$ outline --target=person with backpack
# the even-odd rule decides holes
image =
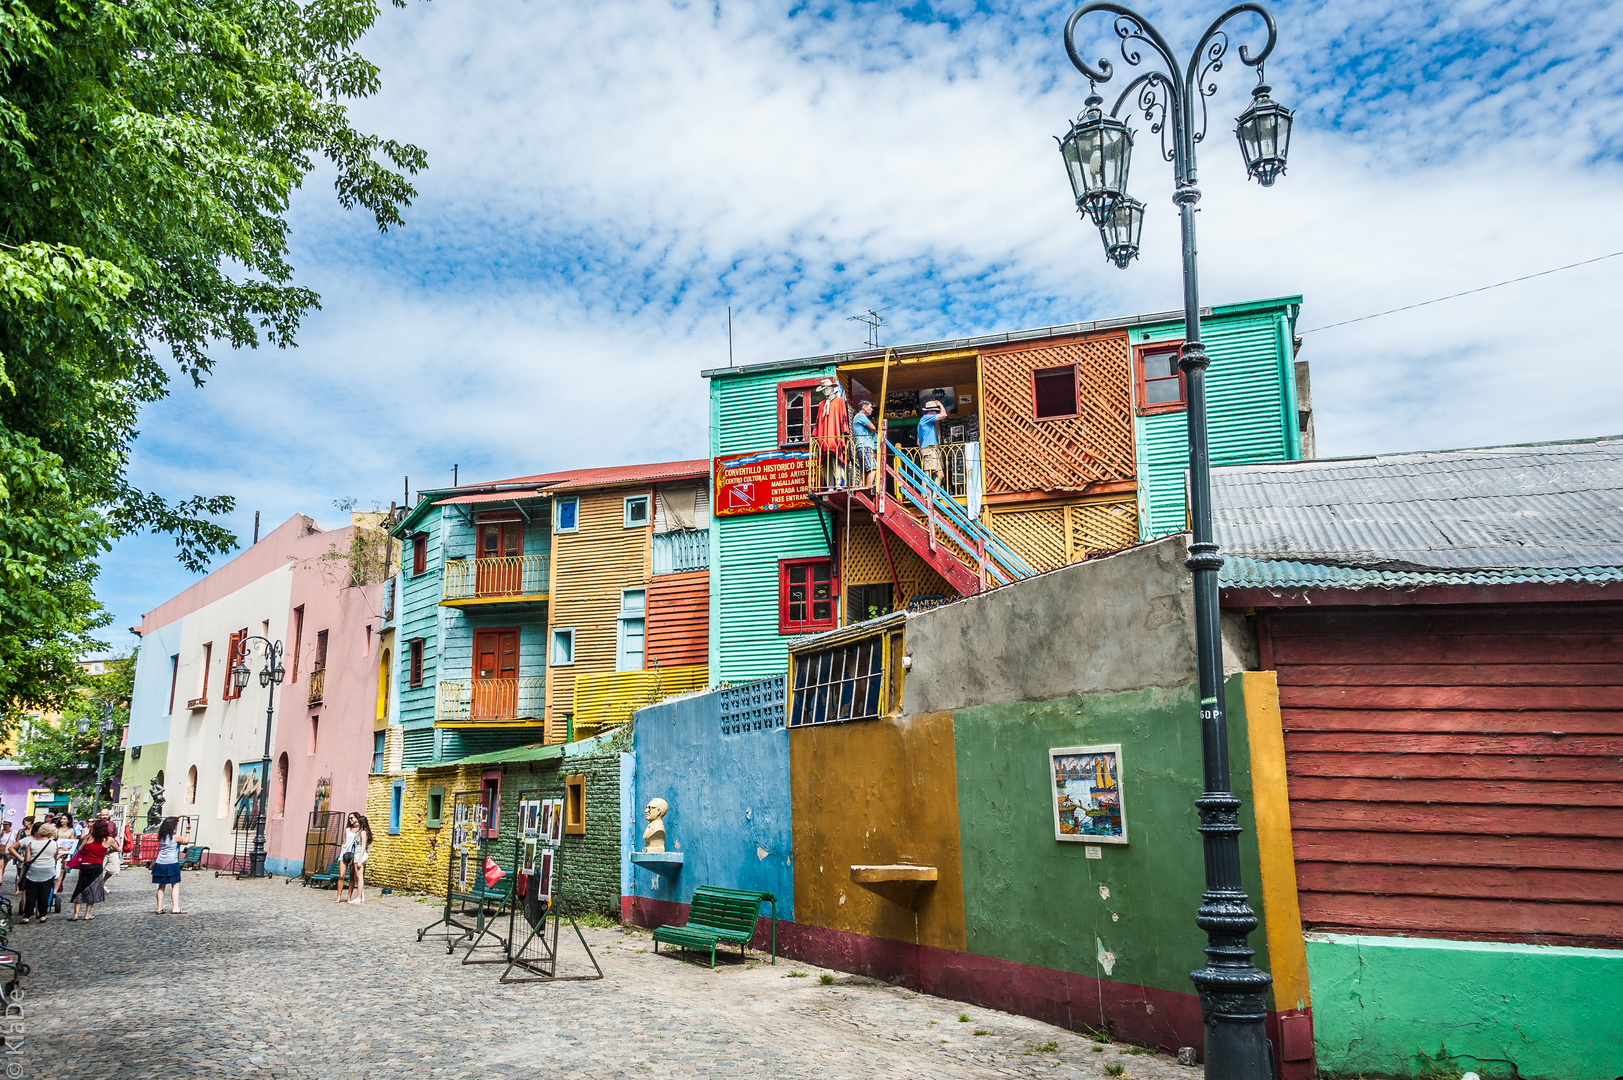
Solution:
[[[157,833],[158,850],[152,864],[152,880],[156,888],[156,914],[164,914],[164,890],[167,885],[170,889],[170,914],[185,914],[185,909],[180,909],[180,851],[176,836],[179,826],[179,818],[172,816],[164,818]]]
[[[58,843],[56,826],[47,821],[36,824],[32,837],[19,849],[21,877],[24,881],[24,900],[21,913],[21,922],[26,923],[36,914],[40,923],[45,922],[49,913],[57,872]]]

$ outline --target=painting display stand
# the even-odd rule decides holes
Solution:
[[[598,980],[605,976],[575,919],[561,891],[562,799],[542,799],[536,791],[520,792],[519,814],[513,871],[515,886],[509,910],[509,942],[508,963],[499,979],[501,983]],[[561,922],[567,918],[596,974],[560,975],[558,969]]]
[[[489,809],[485,804],[483,791],[473,790],[454,793],[453,797],[452,840],[447,869],[445,898],[441,918],[418,931],[419,942],[436,927],[445,927],[433,935],[447,939],[447,953],[453,952],[461,941],[483,933],[486,928],[483,869],[487,854]],[[466,905],[474,902],[477,907],[472,923],[467,921]]]
[[[231,859],[226,868],[216,871],[215,877],[232,876],[241,878],[250,876],[252,868],[252,857],[257,821],[251,820],[245,822],[246,828],[233,833],[234,844]]]

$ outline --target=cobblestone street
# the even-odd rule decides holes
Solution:
[[[596,982],[500,985],[501,965],[464,966],[432,937],[418,944],[415,930],[437,918],[438,906],[399,896],[370,897],[364,906],[336,905],[331,892],[187,873],[183,889],[188,915],[154,916],[147,872],[137,869],[116,878],[94,921],[18,926],[11,938],[29,963],[21,1076],[58,1080],[161,1078],[519,1077],[539,1074],[574,1077],[814,1077],[820,1080],[937,1077],[1101,1077],[1118,1065],[1131,1080],[1199,1077],[1164,1054],[1138,1053],[1033,1021],[785,961],[723,964],[716,971],[654,951],[646,931],[585,930],[608,977]],[[564,975],[590,970],[581,949],[564,944]]]

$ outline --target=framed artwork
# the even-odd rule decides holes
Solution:
[[[534,837],[540,832],[541,805],[539,800],[529,800],[524,805],[524,813],[523,832],[525,836]]]
[[[522,873],[527,875],[535,872],[538,840],[534,835],[524,837],[522,841],[523,858],[522,863]]]
[[[561,798],[549,800],[551,804],[550,825],[548,836],[548,842],[553,847],[558,847],[561,843],[563,832],[563,802]]]
[[[538,825],[537,834],[544,840],[550,835],[552,802],[549,798],[538,802]]]
[[[538,863],[536,879],[536,885],[537,899],[542,902],[550,902],[552,886],[552,874],[554,854],[550,848],[541,850],[538,855]]]
[[[459,888],[466,890],[469,882],[469,862],[467,853],[465,851],[458,854],[458,872],[457,877]]]
[[[1120,744],[1054,748],[1049,751],[1050,800],[1053,811],[1056,840],[1097,844],[1124,844],[1128,843],[1123,794]]]
[[[954,386],[925,389],[918,391],[918,406],[920,411],[928,401],[936,401],[940,403],[948,414],[956,414],[958,410],[958,396]]]

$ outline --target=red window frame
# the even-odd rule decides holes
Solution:
[[[423,686],[424,638],[410,639],[409,646],[409,659],[408,674],[409,686],[413,688]]]
[[[839,626],[841,592],[837,566],[831,557],[820,557],[779,560],[779,634],[802,634],[834,629]],[[811,592],[811,586],[815,585],[812,567],[825,566],[829,569],[828,588],[829,616],[825,619],[816,619],[814,615],[818,601]],[[800,602],[802,619],[793,619],[791,587],[796,584],[807,587],[807,597]],[[794,582],[795,571],[805,569],[802,581]]]
[[[242,659],[242,650],[243,642],[248,636],[248,632],[245,627],[243,630],[231,634],[229,639],[226,670],[222,694],[223,699],[230,700],[240,697],[241,691],[237,690],[232,675],[233,670]]]
[[[1041,421],[1075,418],[1080,415],[1080,390],[1078,365],[1073,363],[1034,369],[1031,374],[1032,413],[1034,420]],[[1072,411],[1067,413],[1057,413],[1046,415],[1039,415],[1037,383],[1039,377],[1061,372],[1069,372],[1072,382]]]
[[[500,796],[502,780],[502,770],[485,770],[481,775],[480,800],[487,808],[487,839],[494,839],[498,837],[500,811]]]
[[[412,539],[412,572],[414,576],[426,573],[427,569],[427,535],[423,533],[416,533]]]
[[[1134,347],[1133,357],[1134,375],[1139,416],[1170,412],[1183,411],[1187,408],[1187,381],[1185,372],[1180,367],[1176,368],[1179,394],[1176,401],[1152,404],[1148,400],[1149,382],[1171,382],[1171,376],[1152,379],[1146,378],[1145,357],[1170,352],[1180,355],[1183,341],[1171,342],[1164,341]]]
[[[809,445],[816,419],[815,390],[821,379],[816,379],[782,382],[777,385],[777,399],[778,445],[782,447]],[[796,440],[789,440],[788,423],[789,394],[798,391],[805,391],[803,438]]]

